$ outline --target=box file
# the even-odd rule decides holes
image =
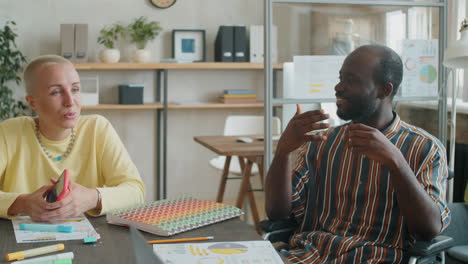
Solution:
[[[60,27],[61,50],[61,51],[60,55],[65,58],[71,61],[74,61],[75,47],[74,48],[75,42],[75,25],[73,24],[61,24]]]
[[[73,62],[87,62],[88,60],[88,24],[75,24],[75,39],[74,37],[75,45],[75,61]]]
[[[250,49],[250,62],[255,63],[263,63],[264,59],[264,32],[263,25],[250,25],[250,35],[249,43]],[[272,25],[271,48],[271,55],[272,62],[277,62],[278,58],[277,47],[277,27]]]
[[[234,60],[232,61],[239,62],[247,62],[249,57],[248,56],[248,49],[247,38],[246,27],[244,26],[234,26]]]
[[[234,62],[234,30],[233,26],[221,25],[218,30],[215,42],[215,61],[220,62]]]

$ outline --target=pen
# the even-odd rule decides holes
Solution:
[[[55,252],[64,250],[64,244],[57,244],[53,245],[47,246],[33,249],[6,254],[5,258],[6,258],[7,261],[20,260],[30,257]]]
[[[210,237],[205,237],[187,238],[176,239],[164,240],[154,240],[146,242],[149,244],[155,244],[174,243],[185,242],[198,241],[211,240],[215,238],[212,236],[208,236]]]
[[[73,231],[73,226],[60,225],[40,224],[29,224],[23,223],[19,225],[20,230],[32,231],[47,232],[55,232],[72,233]]]
[[[74,256],[73,252],[66,252],[68,253],[64,253],[53,255],[41,257],[33,258],[26,260],[15,261],[10,264],[23,264],[40,262],[47,261],[51,261],[63,259],[73,259],[74,257]]]

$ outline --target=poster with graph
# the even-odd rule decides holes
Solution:
[[[403,40],[402,58],[404,73],[402,83],[402,97],[421,97],[432,96],[436,97],[438,93],[438,42],[437,38],[432,40]]]
[[[304,98],[326,99],[335,98],[335,87],[339,80],[339,72],[345,58],[344,56],[293,56],[294,67],[293,78],[294,82],[291,91],[287,91],[288,98],[306,99]]]

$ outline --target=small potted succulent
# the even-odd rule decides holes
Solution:
[[[142,16],[136,19],[126,27],[126,33],[129,37],[131,42],[135,43],[137,48],[134,52],[132,58],[134,62],[148,62],[150,59],[150,52],[145,49],[148,42],[155,39],[158,36],[162,29],[158,21],[150,21],[145,17]]]
[[[124,27],[118,24],[115,24],[111,26],[107,26],[100,30],[97,42],[105,47],[105,49],[101,50],[99,54],[99,58],[101,62],[108,63],[115,63],[119,61],[120,57],[120,52],[115,46],[115,42],[121,37],[124,32]]]

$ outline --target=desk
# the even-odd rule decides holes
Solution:
[[[236,206],[242,209],[245,196],[248,196],[250,206],[252,211],[252,215],[255,223],[256,230],[260,233],[258,212],[250,181],[251,171],[254,162],[258,165],[262,185],[263,187],[263,168],[264,146],[263,141],[256,140],[254,139],[258,136],[249,136],[255,140],[250,143],[235,142],[239,136],[196,136],[194,140],[217,154],[221,156],[226,156],[226,159],[223,172],[218,191],[217,202],[222,202],[222,198],[224,194],[224,189],[228,176],[230,163],[232,156],[238,156],[242,170],[243,169],[241,185],[237,199]],[[275,140],[273,148],[276,148],[276,142]],[[246,158],[247,164],[243,163]]]
[[[75,240],[59,242],[27,243],[16,243],[11,221],[0,218],[0,263],[10,263],[5,261],[4,255],[12,252],[60,243],[65,243],[65,252],[73,251],[75,256],[73,263],[85,263],[89,264],[96,263],[102,264],[111,263],[119,264],[120,263],[134,263],[134,256],[132,242],[128,228],[124,227],[107,224],[105,217],[92,218],[90,216],[89,219],[101,237],[96,244],[84,245],[81,240]],[[215,239],[207,242],[226,241],[261,240],[263,239],[248,225],[237,218],[200,228],[167,238],[179,238],[209,236],[214,236]],[[146,232],[142,232],[145,238],[149,240],[162,239],[166,239],[166,237],[157,236]]]

